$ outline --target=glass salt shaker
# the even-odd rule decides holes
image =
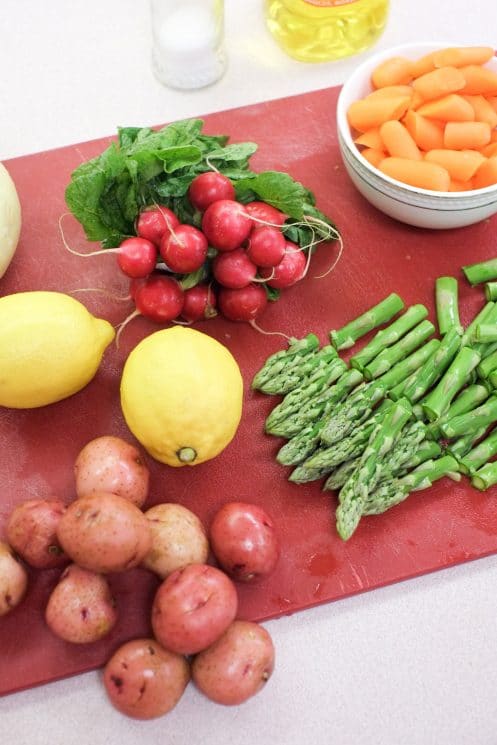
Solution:
[[[207,86],[218,80],[224,73],[226,66],[226,56],[224,46],[224,0],[151,0],[151,13],[153,44],[152,61],[154,73],[160,82],[170,87],[188,90]]]

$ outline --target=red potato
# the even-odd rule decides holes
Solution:
[[[98,492],[105,492],[115,494],[128,500],[140,508],[147,500],[149,485],[149,470],[138,448],[118,437],[108,435],[95,438],[85,445],[76,458],[74,469],[77,498]]]
[[[58,524],[66,509],[65,502],[55,497],[51,497],[47,499],[37,499],[29,500],[16,506],[10,515],[6,527],[6,536],[9,543],[13,548],[30,566],[40,569],[47,569],[67,564],[68,558],[64,553],[58,541],[56,533]]]
[[[77,644],[83,644],[95,642],[107,635],[114,626],[117,620],[117,613],[114,600],[106,579],[101,575],[71,563],[64,571],[49,598],[45,612],[45,621],[53,633],[66,641]]]
[[[227,575],[214,567],[204,564],[193,564],[171,573],[158,589],[153,602],[151,619],[154,635],[163,647],[179,654],[194,654],[206,648],[219,638],[236,616],[238,601],[235,586]]]
[[[130,641],[121,646],[110,659],[104,669],[103,679],[107,694],[114,707],[127,716],[142,720],[151,719],[164,715],[175,707],[182,695],[190,679],[190,669],[185,657],[163,649],[155,640],[143,638]]]
[[[140,564],[151,548],[152,540],[149,524],[143,513],[133,504],[122,497],[106,492],[99,492],[76,499],[70,504],[58,525],[57,536],[62,547],[75,563],[82,567],[98,573],[117,572],[124,571]]]
[[[28,581],[28,574],[7,543],[0,541],[0,617],[13,610],[23,599],[27,589]]]
[[[258,505],[240,502],[232,502],[222,506],[216,514],[211,524],[209,534],[212,550],[221,567],[235,580],[245,582],[254,582],[272,573],[278,561],[280,551],[278,539],[273,522],[269,515]]]
[[[238,620],[233,622],[220,638],[212,645],[194,658],[192,666],[192,677],[195,684],[208,698],[217,703],[227,705],[241,704],[259,692],[273,673],[275,655],[272,640],[268,632],[261,626],[252,622]]]
[[[204,564],[207,560],[209,552],[209,545],[205,530],[199,518],[192,512],[180,504],[170,503],[162,503],[150,508],[145,514],[150,526],[152,537],[152,547],[143,562],[143,566],[159,575],[163,579],[173,572],[190,564]]]

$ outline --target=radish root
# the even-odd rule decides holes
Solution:
[[[268,331],[263,329],[256,323],[255,319],[253,319],[247,323],[258,332],[264,335],[276,335],[281,336],[289,341],[293,338],[284,333],[279,331]]]

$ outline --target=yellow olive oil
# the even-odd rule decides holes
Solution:
[[[389,0],[265,0],[267,25],[275,39],[288,55],[301,61],[318,63],[341,58],[360,53],[374,44],[384,30],[389,10]]]

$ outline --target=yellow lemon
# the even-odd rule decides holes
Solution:
[[[172,466],[196,465],[217,456],[234,437],[241,417],[243,392],[243,382],[237,362],[227,348],[211,337],[201,332],[180,326],[156,332],[142,340],[130,354],[124,366],[121,384],[121,406],[128,427],[153,458]]]
[[[68,295],[56,292],[34,291],[17,293],[0,298],[0,405],[13,408],[35,408],[61,400],[77,392],[87,385],[97,372],[105,349],[113,340],[115,333],[110,323],[92,316],[84,305]]]

